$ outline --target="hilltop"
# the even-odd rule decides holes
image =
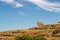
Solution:
[[[43,37],[47,39],[48,40],[60,40],[60,22],[58,22],[51,24],[46,24],[46,25],[41,22],[37,22],[37,26],[32,28],[25,29],[21,30],[12,30],[8,31],[0,32],[0,40],[15,40],[15,37],[20,36],[20,37],[24,36],[28,36],[33,37],[31,36]]]

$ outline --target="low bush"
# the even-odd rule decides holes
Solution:
[[[42,37],[31,37],[27,36],[24,36],[20,37],[16,37],[15,40],[48,40],[46,38]]]

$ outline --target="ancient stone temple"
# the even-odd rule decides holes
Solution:
[[[44,26],[45,25],[41,22],[37,22],[37,27],[39,28],[43,28]]]

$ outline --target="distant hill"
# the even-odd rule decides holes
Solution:
[[[20,37],[24,36],[28,36],[33,37],[31,36],[43,37],[47,39],[48,40],[60,40],[60,22],[57,22],[52,24],[48,24],[46,25],[41,22],[37,22],[37,26],[32,28],[20,30],[12,30],[8,31],[0,32],[0,40],[15,40],[15,37],[20,36]]]

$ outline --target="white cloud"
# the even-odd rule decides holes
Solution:
[[[56,2],[53,2],[53,3],[46,0],[28,0],[26,1],[31,2],[35,4],[41,8],[43,8],[45,10],[55,12],[60,12],[60,3]]]
[[[22,7],[23,7],[23,5],[19,3],[14,0],[0,0],[1,1],[11,5],[17,8]]]

